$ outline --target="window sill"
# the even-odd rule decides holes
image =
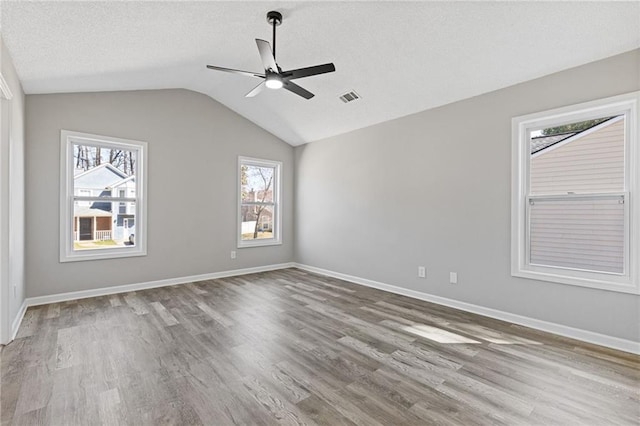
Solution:
[[[639,286],[631,281],[622,281],[626,278],[621,276],[619,281],[594,278],[571,276],[564,274],[542,271],[537,271],[526,269],[511,270],[511,276],[555,283],[603,290],[631,294],[640,294],[640,290]]]
[[[237,245],[237,249],[246,248],[258,247],[273,246],[282,245],[282,241],[269,239],[270,240],[265,240],[259,241],[261,240],[254,241],[248,240],[250,241],[239,241]]]
[[[138,249],[133,249],[129,250],[125,249],[112,250],[104,249],[97,253],[95,251],[89,252],[75,252],[60,256],[60,263],[83,261],[126,258],[132,257],[145,256],[147,255],[146,250]]]

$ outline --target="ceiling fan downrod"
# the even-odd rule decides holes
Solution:
[[[282,22],[282,13],[275,11],[269,11],[267,14],[267,22],[272,25],[272,39],[273,43],[272,52],[275,61],[276,55],[276,26],[279,26]]]

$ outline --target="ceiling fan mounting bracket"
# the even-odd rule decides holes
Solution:
[[[282,15],[280,12],[276,11],[269,11],[267,14],[267,21],[270,25],[274,25],[279,26],[282,22]]]

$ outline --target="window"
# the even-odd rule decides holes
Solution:
[[[512,216],[512,275],[522,277],[630,293],[640,293],[639,275],[640,233],[640,150],[638,139],[638,106],[640,91],[628,94],[550,111],[513,118]]]
[[[146,189],[146,143],[67,131],[61,131],[60,233],[60,262],[137,256],[146,254]]]
[[[240,157],[238,167],[239,195],[238,248],[248,247],[281,244],[280,219],[280,204],[279,206],[281,164],[280,162]]]

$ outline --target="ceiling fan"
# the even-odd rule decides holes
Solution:
[[[336,71],[335,66],[331,63],[285,71],[282,70],[276,61],[276,27],[282,23],[282,14],[276,11],[271,11],[267,13],[267,22],[273,27],[273,51],[268,41],[257,39],[256,42],[265,71],[261,73],[231,69],[210,65],[206,65],[209,69],[244,75],[264,80],[247,94],[246,97],[253,97],[260,93],[265,87],[272,89],[278,89],[283,88],[300,96],[306,99],[310,99],[315,95],[290,80],[292,80]]]

